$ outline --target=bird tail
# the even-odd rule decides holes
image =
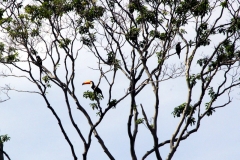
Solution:
[[[43,71],[43,70],[41,66],[39,66],[40,72],[41,75]]]

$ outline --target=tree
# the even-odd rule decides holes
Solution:
[[[12,0],[1,2],[0,22],[2,35],[0,46],[0,56],[2,66],[14,68],[18,72],[4,73],[0,75],[10,78],[24,78],[37,87],[35,91],[15,89],[8,86],[4,89],[38,94],[43,98],[47,107],[58,122],[59,127],[71,150],[73,159],[80,158],[76,153],[77,148],[73,144],[56,110],[58,106],[53,106],[48,94],[53,91],[50,87],[57,88],[57,94],[62,93],[61,98],[65,99],[65,105],[68,110],[68,115],[72,125],[83,143],[82,159],[86,159],[94,136],[109,159],[115,159],[114,155],[105,143],[109,139],[103,139],[97,130],[103,123],[107,115],[121,107],[121,103],[129,98],[129,112],[126,122],[129,141],[129,148],[132,159],[145,159],[150,155],[154,155],[156,159],[163,159],[159,148],[167,145],[171,146],[166,159],[172,159],[180,143],[199,130],[202,120],[212,115],[220,108],[228,106],[232,100],[231,91],[240,84],[239,77],[239,62],[240,58],[239,43],[240,20],[239,13],[239,1],[233,0],[229,1],[219,0],[210,1],[206,0],[201,1],[193,0],[189,1],[163,0],[156,1],[150,0],[142,1],[138,0],[124,1],[111,0],[101,1],[74,0],[70,1],[56,0],[36,0],[29,3]],[[171,115],[179,120],[174,132],[164,141],[159,140],[160,119],[159,112],[164,109],[160,102],[165,98],[160,96],[165,81],[180,86],[184,86],[181,95],[187,100],[179,102],[177,106],[170,106],[174,108]],[[87,72],[82,73],[77,70],[84,64],[79,64],[79,59],[83,58],[81,54],[87,51],[92,54],[97,64],[90,63],[86,64],[97,73],[98,79],[93,80],[96,86],[100,88],[100,83],[106,83],[104,98],[93,91],[79,92],[79,75],[84,76]],[[140,124],[145,125],[149,135],[151,135],[153,147],[137,156],[136,151],[139,147],[136,143]],[[78,110],[80,116],[84,117],[89,126],[88,130],[75,121],[72,111],[75,106]],[[118,80],[117,76],[125,77],[121,86],[126,92],[120,92],[117,84]],[[181,59],[179,60],[175,49],[178,42],[181,42]],[[82,103],[79,94],[90,101],[90,111],[87,105]],[[144,94],[148,102],[143,101],[137,97]],[[185,83],[176,84],[180,80],[185,80]],[[149,92],[150,85],[153,90]],[[125,120],[126,115],[121,118]]]

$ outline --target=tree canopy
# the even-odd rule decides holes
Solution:
[[[127,1],[111,0],[33,0],[26,1],[10,0],[2,0],[0,4],[0,65],[3,70],[0,76],[18,81],[19,87],[13,87],[2,84],[1,91],[15,91],[39,95],[56,120],[60,130],[70,149],[73,159],[87,159],[89,151],[92,146],[92,139],[96,139],[108,159],[117,159],[111,149],[118,146],[109,146],[109,137],[103,138],[98,130],[109,123],[117,124],[117,119],[125,123],[126,129],[124,133],[129,137],[121,142],[127,146],[132,159],[147,159],[150,155],[159,160],[164,159],[172,159],[180,143],[199,130],[202,120],[210,116],[214,116],[220,108],[229,106],[233,100],[233,89],[240,85],[239,71],[240,57],[239,42],[240,32],[240,2],[236,0],[180,0],[131,0]],[[81,141],[82,156],[75,152],[80,149],[75,146],[58,108],[51,96],[52,94],[61,99],[70,123]],[[171,108],[172,119],[178,120],[171,133],[164,141],[160,132],[164,128],[160,125],[165,119],[161,114],[167,108]],[[150,148],[141,149],[141,153],[137,152],[142,146],[137,145],[139,135],[142,131],[149,138],[145,139],[151,143]],[[160,149],[165,146],[169,146],[167,156],[163,158]],[[169,92],[165,90],[166,86],[173,86],[178,92]],[[35,88],[21,88],[21,80],[28,84]],[[93,88],[82,86],[83,82],[90,79],[86,84],[94,84]],[[128,111],[123,114],[117,114],[120,108]],[[113,116],[110,123],[105,121],[109,115]],[[89,127],[83,127],[82,123],[86,123]],[[81,117],[81,122],[77,121],[77,117]],[[121,138],[114,133],[113,137]],[[146,127],[139,128],[140,124]],[[100,89],[103,94],[98,94]],[[83,66],[88,68],[83,70]]]

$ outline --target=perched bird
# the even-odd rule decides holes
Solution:
[[[40,70],[40,75],[42,72],[42,58],[41,60],[40,56],[36,56],[37,62],[36,60],[36,65],[39,66]]]
[[[42,58],[41,60],[40,56],[36,56],[37,62],[36,60],[36,64],[39,66],[42,66]]]
[[[89,84],[91,84],[91,88],[93,89],[94,93],[101,94],[104,99],[104,97],[102,93],[101,89],[96,86],[95,86],[93,81],[88,80],[88,81],[83,82],[82,85]]]
[[[180,43],[182,42],[178,42],[176,46],[176,52],[178,55],[180,60],[181,47]]]

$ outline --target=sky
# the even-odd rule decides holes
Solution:
[[[6,151],[12,160],[68,160],[73,159],[70,148],[62,134],[56,120],[42,98],[38,94],[22,93],[11,91],[8,95],[12,98],[4,103],[0,103],[0,135],[8,134],[11,139],[4,144],[4,151]],[[231,94],[233,99],[231,104],[226,107],[218,109],[214,112],[212,116],[204,118],[201,123],[200,129],[185,140],[181,142],[172,160],[227,160],[235,160],[239,159],[240,153],[240,122],[240,90],[237,86]],[[127,132],[127,120],[129,112],[130,98],[126,97],[116,108],[109,111],[102,122],[97,128],[98,132],[113,155],[117,159],[130,159],[129,144]],[[186,84],[184,76],[176,79],[167,81],[160,84],[160,105],[158,127],[159,142],[165,141],[171,137],[180,119],[172,117],[172,112],[174,108],[186,100]],[[83,98],[83,93],[87,90],[91,90],[89,85],[82,85],[82,82],[89,79],[97,82],[99,78],[99,73],[89,68],[97,68],[97,61],[92,54],[82,49],[79,55],[75,78],[76,92],[80,102],[95,121],[97,119],[96,112],[90,108],[88,99]],[[62,123],[75,147],[76,153],[79,159],[82,159],[83,148],[82,143],[70,122],[67,109],[63,95],[55,85],[52,85],[47,94],[51,104],[61,118]],[[139,160],[148,150],[152,149],[153,143],[150,133],[144,124],[140,124],[136,144],[136,153]],[[137,98],[137,105],[143,104],[148,117],[151,117],[154,113],[153,107],[152,88],[149,84]],[[0,77],[0,85],[9,84],[14,88],[19,89],[36,90],[37,88],[23,79],[15,78],[4,78]],[[108,159],[94,136],[92,138],[92,144],[88,154],[88,159],[93,160],[103,160]],[[122,73],[118,72],[114,89],[113,97],[119,98],[125,93],[128,87],[128,82]],[[87,123],[82,114],[76,109],[76,105],[71,101],[73,117],[85,136],[89,128]],[[107,82],[102,79],[100,86],[105,97],[101,104],[106,107],[108,97]],[[171,146],[166,145],[160,149],[160,154],[164,160],[167,156]],[[177,56],[172,56],[169,62],[179,64],[184,61],[183,55],[179,61]],[[155,155],[150,155],[146,160],[155,160]],[[221,103],[226,98],[220,98],[217,103]],[[47,67],[49,62],[47,60],[42,63]],[[198,95],[200,90],[196,89],[194,93]],[[129,49],[127,47],[124,52],[128,53]],[[203,47],[201,52],[207,52]],[[39,68],[34,68],[37,74]],[[214,39],[216,43],[220,39]],[[15,74],[19,72],[14,69]],[[0,93],[0,97],[5,96]],[[216,80],[216,84],[220,83]]]
[[[72,159],[70,149],[58,127],[57,122],[44,102],[39,95],[26,93],[9,92],[10,100],[0,105],[1,116],[0,117],[0,134],[7,134],[11,137],[10,141],[4,144],[4,149],[12,159],[39,160],[43,159],[48,160],[59,159],[57,160]],[[216,159],[220,160],[231,159],[237,159],[239,155],[240,140],[239,136],[240,132],[239,116],[240,112],[239,105],[239,89],[235,89],[233,96],[233,101],[229,106],[219,109],[210,117],[206,117],[202,122],[199,131],[193,134],[186,140],[181,142],[173,159],[176,160],[189,160],[193,159],[198,160],[206,159],[207,160]],[[98,128],[99,133],[106,141],[105,143],[116,159],[129,159],[130,155],[128,148],[129,144],[126,130],[127,126],[127,118],[129,110],[129,98],[126,98],[116,109],[112,109],[106,116],[102,123]],[[184,78],[179,78],[174,81],[178,83],[170,82],[162,85],[160,93],[160,106],[159,131],[158,133],[160,142],[170,138],[179,120],[172,117],[171,113],[176,105],[186,99],[185,96],[176,96],[181,93],[184,86]],[[63,124],[76,149],[77,156],[81,159],[81,155],[83,150],[81,142],[70,123],[61,93],[56,91],[57,89],[54,87],[49,90],[49,97],[54,108],[61,117]],[[82,93],[90,88],[90,86],[82,86],[81,83],[86,79],[91,79],[96,80],[99,78],[88,68],[89,64],[85,64],[86,67],[80,69],[84,76],[77,75],[79,97],[80,101],[94,117],[95,112],[92,111],[88,105],[90,102],[82,97]],[[147,129],[144,125],[140,125],[136,145],[138,158],[140,159],[144,153],[152,147],[152,140]],[[138,104],[142,103],[150,117],[153,111],[150,107],[154,104],[149,96],[152,87],[148,87],[145,92],[138,97]],[[93,142],[88,155],[88,159],[108,159],[94,137]],[[27,83],[11,80],[4,78],[1,83],[10,83],[12,87],[28,88],[30,90],[35,88]],[[73,104],[73,113],[76,121],[83,130],[88,127],[82,116]],[[163,158],[167,156],[169,149],[169,145],[159,149]],[[125,87],[119,82],[120,87],[116,89],[116,95],[124,92]],[[104,94],[107,98],[107,92],[104,88],[104,80],[100,85]],[[125,79],[120,75],[117,79],[121,82]],[[154,156],[149,156],[148,159],[154,159]],[[179,81],[183,81],[182,85],[178,85]],[[104,98],[103,104],[107,105]]]

